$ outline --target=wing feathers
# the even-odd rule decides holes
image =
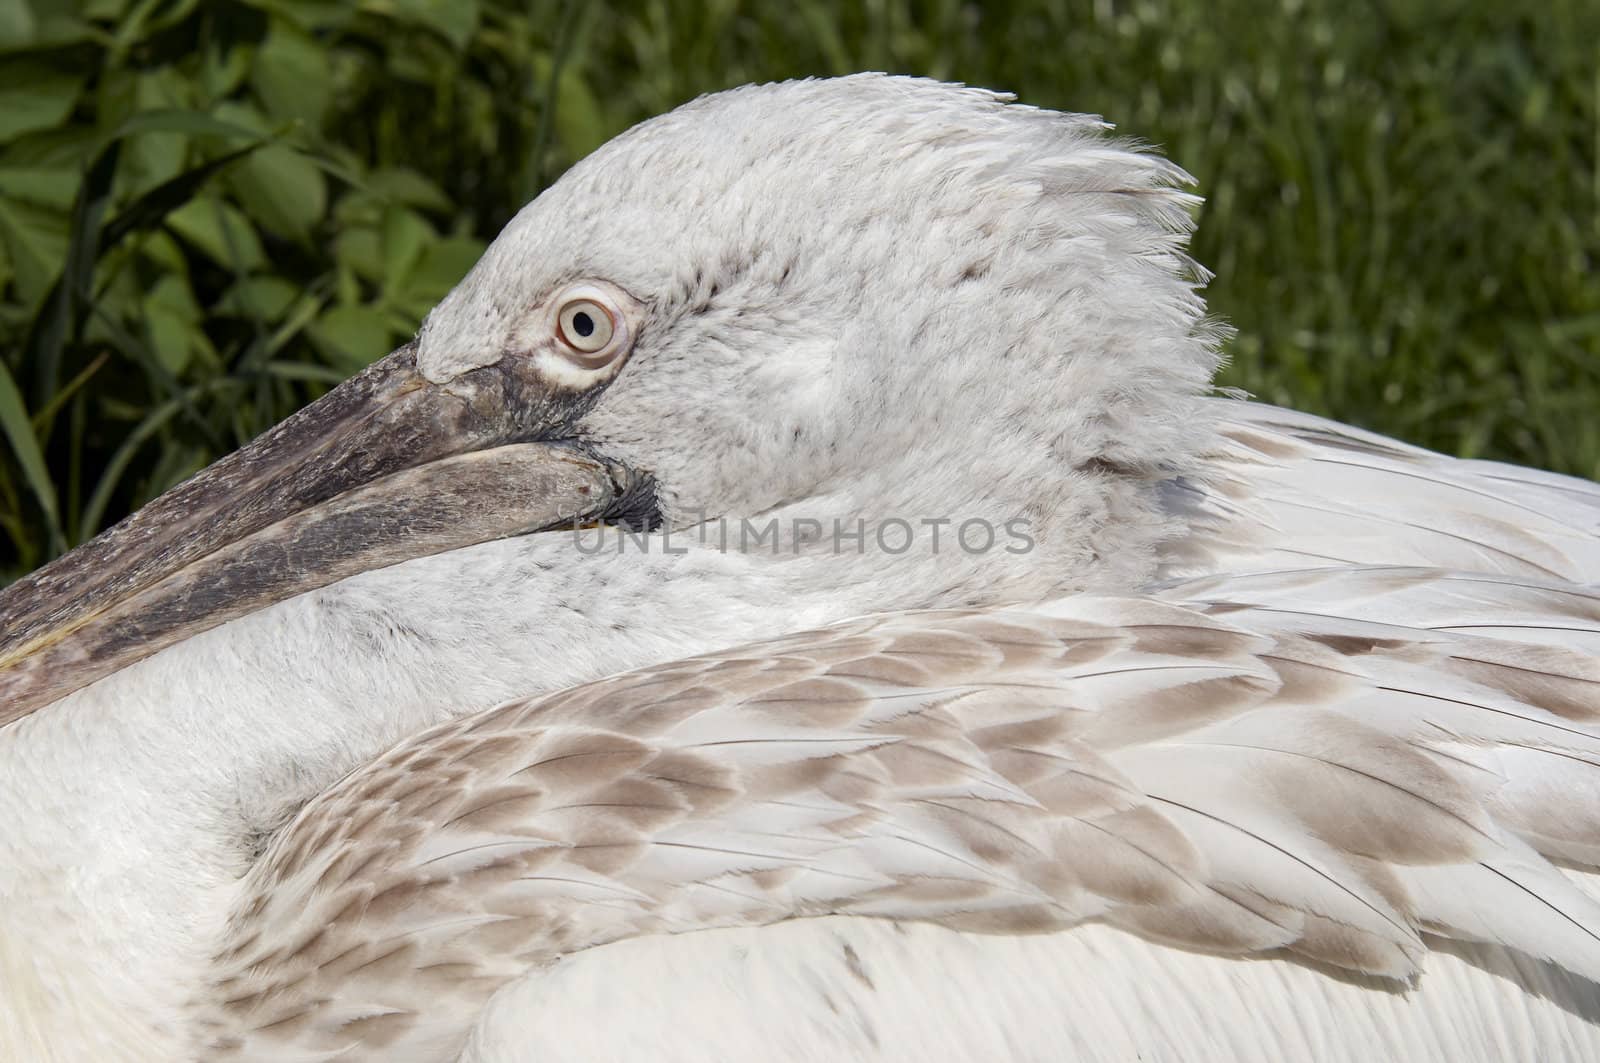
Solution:
[[[1546,473],[1443,457],[1347,426],[1261,404],[1218,399],[1211,404],[1222,442],[1208,457],[1206,482],[1175,481],[1164,501],[1195,533],[1173,545],[1167,560],[1171,574],[1348,565],[1435,565],[1457,570],[1585,583],[1600,573],[1600,492],[1594,484]]]
[[[1280,949],[1362,973],[1404,979],[1419,973],[1425,931],[1501,944],[1600,977],[1600,908],[1546,858],[1600,865],[1600,654],[1600,602],[1523,576],[1459,577],[1428,570],[1387,568],[1273,573],[1168,586],[1151,598],[1071,598],[1035,612],[904,614],[867,620],[626,675],[488,712],[422,733],[308,805],[247,878],[216,973],[224,1005],[205,1018],[207,1058],[375,1058],[425,1046],[456,1046],[488,992],[530,966],[618,937],[836,913],[923,920],[995,932],[1040,931],[1097,919],[1182,947],[1245,955]],[[1509,603],[1532,629],[1563,626],[1578,637],[1561,645],[1486,637],[1475,626],[1493,600]]]

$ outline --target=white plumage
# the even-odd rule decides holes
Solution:
[[[1447,458],[1306,415],[1205,395],[1220,331],[1202,318],[1180,171],[1083,120],[935,83],[869,76],[740,90],[694,103],[609,144],[525,210],[406,348],[146,517],[1,597],[0,809],[0,1057],[36,1059],[1147,1059],[1594,1058],[1600,1044],[1600,598],[1600,486],[1543,473]],[[562,514],[621,520],[643,497],[667,530],[583,551],[508,479],[553,452],[571,473],[525,489],[591,501]],[[966,520],[1025,527],[1030,550],[950,548],[952,530]],[[576,291],[620,336],[597,355],[570,340]],[[705,528],[777,520],[776,543],[728,551]],[[874,532],[899,519],[919,532],[914,548],[891,550]],[[406,512],[449,515],[408,538]],[[833,521],[866,533],[839,544]]]

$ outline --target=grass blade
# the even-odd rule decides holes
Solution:
[[[21,394],[10,372],[0,359],[0,429],[10,442],[24,475],[44,514],[50,535],[51,553],[64,551],[66,544],[59,522],[54,486]]]
[[[84,509],[76,534],[76,541],[81,543],[93,537],[98,531],[114,490],[140,447],[179,412],[204,393],[241,385],[241,381],[231,377],[219,377],[199,384],[157,406],[128,434],[109,461]]]
[[[31,421],[37,438],[48,438],[50,427],[56,414],[109,360],[110,356],[108,352],[101,352],[44,406],[32,415]]]
[[[212,177],[273,141],[275,137],[260,137],[250,144],[187,170],[147,191],[107,223],[102,233],[101,248],[109,248],[132,232],[152,229],[160,225],[170,213],[188,203]]]
[[[99,243],[100,222],[108,205],[121,147],[119,139],[107,145],[91,164],[74,201],[68,249],[61,276],[52,287],[30,329],[24,347],[23,364],[35,366],[35,391],[38,403],[43,405],[58,389],[62,356],[69,334],[75,331],[82,300],[88,296]]]

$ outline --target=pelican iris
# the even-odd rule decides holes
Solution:
[[[1204,315],[1205,271],[1185,254],[1194,199],[1180,168],[1087,118],[1024,107],[986,90],[863,74],[741,89],[704,98],[618,136],[526,206],[406,347],[0,597],[0,1058],[29,1060],[1076,1059],[1596,1058],[1600,1053],[1600,591],[1600,486],[1551,474],[1443,457],[1307,415],[1209,394],[1225,328]],[[755,547],[707,529],[760,530]]]

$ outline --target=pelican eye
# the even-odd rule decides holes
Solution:
[[[577,354],[586,356],[599,354],[607,349],[617,332],[615,316],[609,308],[592,298],[582,297],[570,300],[561,307],[558,317],[558,326],[561,340]]]
[[[540,335],[531,342],[553,359],[544,363],[545,369],[575,387],[593,387],[602,374],[608,377],[620,367],[632,346],[639,305],[628,293],[608,282],[597,280],[573,284],[555,294],[542,306],[537,326]]]

